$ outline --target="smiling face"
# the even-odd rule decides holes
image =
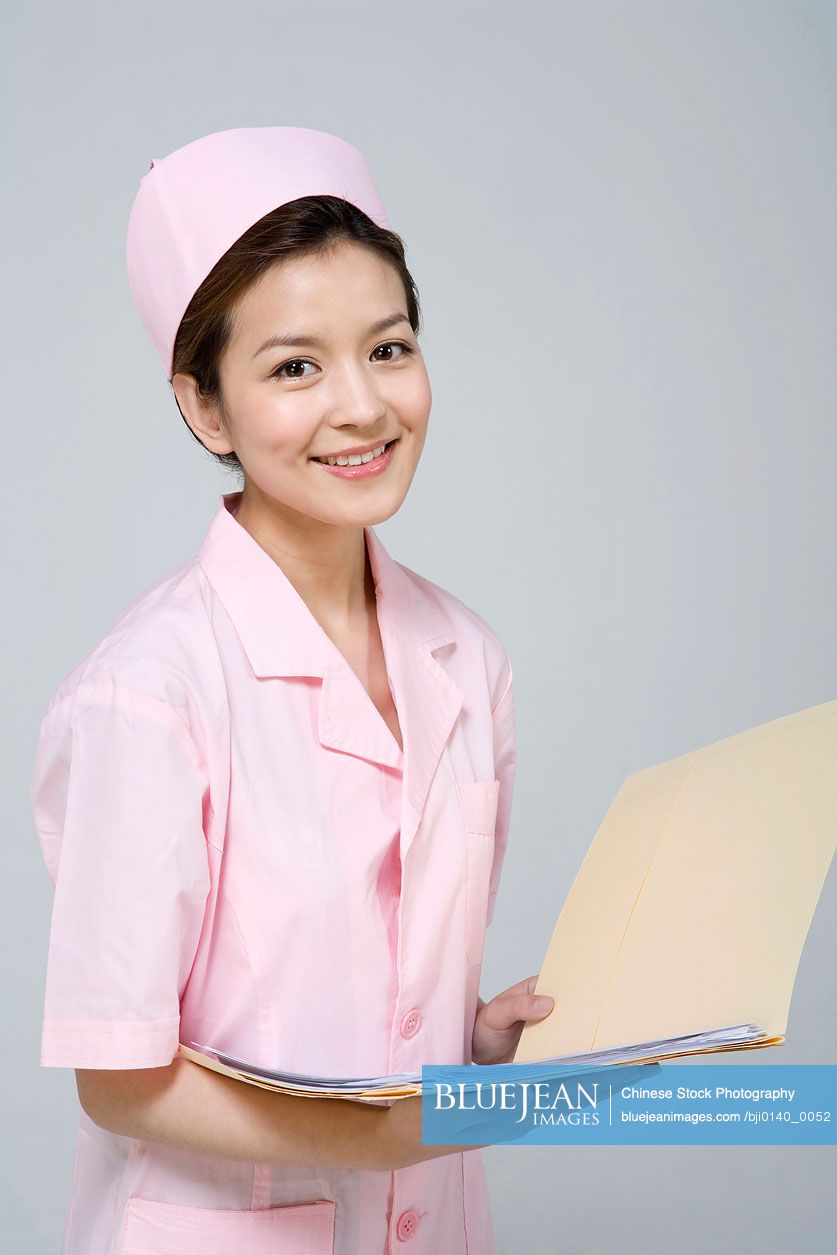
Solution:
[[[412,480],[425,440],[432,396],[426,367],[408,317],[403,285],[396,269],[377,253],[353,242],[341,241],[326,253],[289,259],[273,265],[244,295],[233,310],[233,332],[219,362],[223,405],[209,404],[199,398],[190,375],[175,375],[172,382],[183,415],[205,447],[222,454],[234,451],[245,472],[245,496],[287,520],[300,515],[338,526],[363,526],[383,521],[399,510]],[[384,457],[353,466],[331,468],[314,459],[388,444]]]

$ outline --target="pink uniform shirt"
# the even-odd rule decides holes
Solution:
[[[365,529],[387,671],[405,743],[403,753],[357,676],[279,567],[235,518],[240,492],[222,495],[197,554],[141,593],[115,620],[98,646],[59,684],[41,721],[29,796],[40,846],[54,889],[40,1060],[47,1067],[121,1069],[166,1066],[182,1043],[204,1043],[265,1066],[326,1075],[377,1075],[421,1069],[422,1064],[469,1063],[485,933],[492,916],[506,846],[515,764],[512,672],[500,639],[482,618],[454,596],[390,558],[371,526]],[[105,1131],[80,1110],[73,1180],[62,1255],[381,1255],[402,1250],[438,1255],[488,1255],[495,1248],[481,1150],[464,1151],[392,1171],[248,1163],[206,1156]]]

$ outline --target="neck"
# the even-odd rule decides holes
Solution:
[[[367,554],[363,527],[345,527],[326,524],[298,513],[285,510],[279,512],[243,492],[235,515],[236,519],[279,566],[319,622],[325,627],[338,631],[365,624],[375,603],[375,585]]]

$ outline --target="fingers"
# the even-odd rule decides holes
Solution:
[[[484,1004],[491,1007],[488,1014],[489,1021],[495,1021],[492,1027],[502,1027],[495,1022],[499,1015],[504,1022],[503,1027],[508,1026],[518,1021],[528,1021],[545,1018],[554,1008],[554,1000],[547,995],[533,994],[540,976],[536,973],[514,984],[497,996],[497,1000],[492,1000],[494,1005]]]
[[[540,1000],[529,994],[520,994],[511,999],[511,1010],[516,1019],[523,1020],[541,1019],[553,1009],[554,1001],[550,999],[542,1005],[538,1005]]]
[[[539,978],[537,973],[520,981],[504,990],[501,996],[512,995],[521,993],[532,994]]]
[[[550,999],[547,1005],[541,1009],[536,1004],[538,1000],[526,991],[515,993],[508,993],[499,997],[486,1012],[487,1027],[504,1031],[518,1022],[544,1018],[553,1008],[554,1002]]]

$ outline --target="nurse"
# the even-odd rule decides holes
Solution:
[[[485,1003],[478,997],[485,929],[492,919],[507,839],[515,761],[512,670],[500,638],[480,616],[451,594],[391,558],[373,528],[400,509],[415,473],[426,436],[432,394],[420,348],[418,295],[362,154],[339,137],[305,128],[259,127],[212,133],[150,164],[129,215],[127,263],[132,293],[190,432],[212,457],[242,474],[241,489],[221,495],[197,554],[138,595],[57,688],[41,720],[29,795],[43,858],[54,887],[41,1046],[41,1066],[75,1068],[81,1110],[62,1255],[383,1255],[401,1248],[446,1255],[484,1255],[495,1250],[481,1150],[422,1145],[420,1097],[383,1106],[274,1094],[207,1070],[178,1054],[178,1043],[207,1045],[263,1065],[324,1075],[382,1075],[439,1063],[511,1061],[525,1021],[545,1016],[530,976]]]

